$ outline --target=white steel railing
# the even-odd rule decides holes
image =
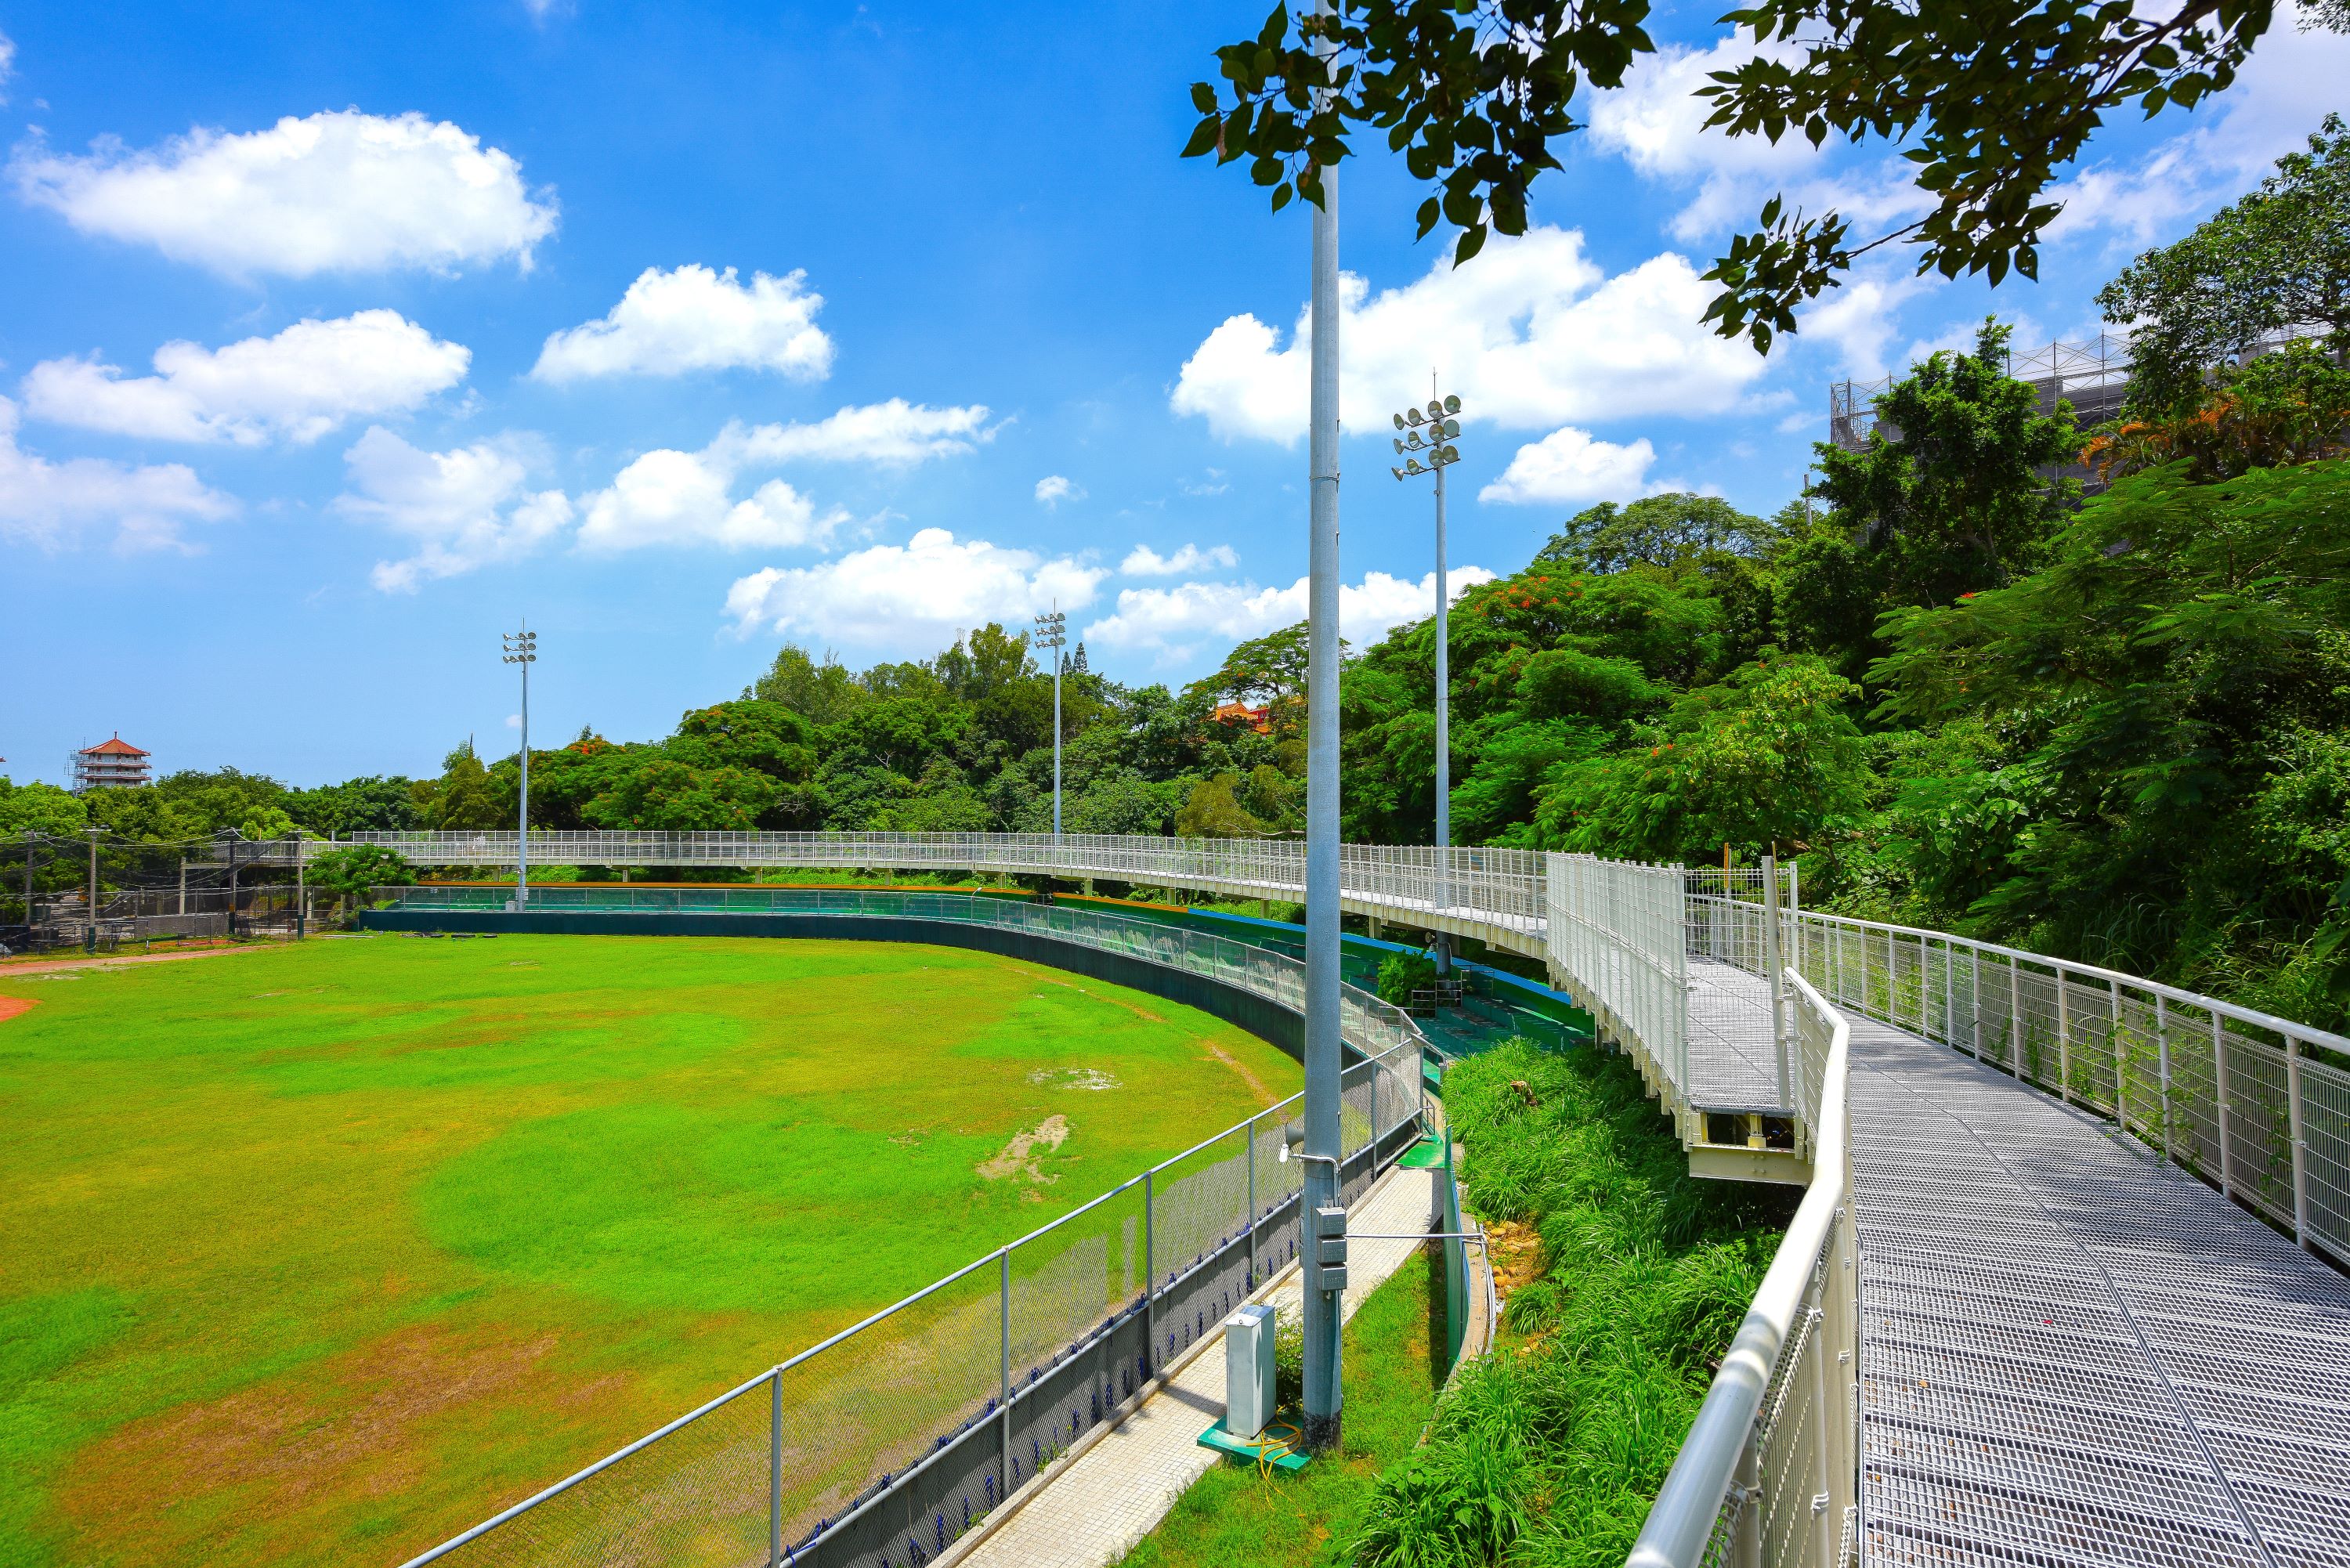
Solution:
[[[2350,1266],[2350,1038],[2129,974],[1944,933],[1803,910],[1788,915],[1782,940],[1790,963],[1835,1004],[1969,1054],[2067,1102],[2110,1118],[2148,1147],[2210,1179],[2224,1192],[2289,1230],[2302,1245]],[[1708,956],[1758,971],[1764,916],[1759,906],[1715,898],[1691,898],[1690,931],[1706,935]]]
[[[1297,1256],[1301,1166],[1285,1158],[1287,1124],[1302,1108],[1301,1094],[1159,1163],[1025,1237],[993,1251],[408,1562],[470,1564],[604,1562],[748,1564],[919,1563],[940,1553],[1221,1324],[1233,1307]],[[532,897],[537,911],[813,913],[965,923],[1030,931],[1194,973],[1302,1009],[1303,965],[1288,956],[1223,938],[1101,911],[890,889],[586,888],[552,885]],[[1359,1055],[1341,1071],[1341,1200],[1351,1200],[1418,1133],[1426,1107],[1419,1030],[1401,1011],[1349,986],[1342,990],[1342,1035]],[[503,909],[504,888],[438,887],[378,889],[390,908],[453,914]]]
[[[1857,1236],[1853,1214],[1848,1104],[1849,1023],[1810,983],[1791,971],[1787,975],[1789,1021],[1804,1059],[1800,1112],[1813,1131],[1813,1178],[1760,1289],[1733,1339],[1629,1557],[1630,1568],[1696,1568],[1700,1564],[1844,1564],[1856,1506]]]

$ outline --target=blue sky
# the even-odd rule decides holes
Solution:
[[[1213,45],[1255,30],[1261,3],[686,7],[572,4],[31,6],[1,3],[0,140],[0,618],[14,647],[0,700],[0,748],[15,778],[60,778],[67,752],[120,731],[169,768],[234,763],[305,784],[370,772],[427,772],[457,739],[510,751],[515,698],[496,636],[525,618],[541,634],[533,738],[659,736],[686,706],[734,694],[787,639],[860,662],[934,653],[961,626],[1025,618],[1057,597],[1097,664],[1128,680],[1189,679],[1245,636],[1302,616],[1305,219],[1273,214],[1238,171],[1176,159]],[[1470,405],[1451,529],[1457,581],[1515,568],[1575,509],[1663,487],[1708,488],[1762,512],[1794,494],[1835,376],[1882,374],[1998,309],[2029,343],[2095,332],[2095,290],[2128,257],[2230,200],[2338,104],[2350,41],[2280,24],[2241,85],[2198,112],[2116,126],[2094,145],[2035,286],[1919,283],[1898,256],[1829,298],[1767,362],[1697,327],[1711,256],[1773,188],[1897,223],[1908,199],[1883,147],[1773,150],[1700,134],[1686,96],[1723,46],[1715,5],[1667,8],[1654,28],[1667,55],[1586,110],[1594,124],[1536,190],[1536,232],[1451,275],[1442,242],[1411,243],[1418,187],[1383,156],[1347,167],[1341,255],[1361,291],[1347,322],[1346,634],[1359,644],[1429,605],[1429,494],[1388,477],[1387,419],[1439,369]]]

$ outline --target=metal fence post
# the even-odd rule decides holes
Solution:
[[[1247,1148],[1246,1169],[1248,1209],[1246,1238],[1247,1284],[1252,1293],[1257,1285],[1257,1231],[1260,1210],[1256,1194],[1255,1150],[1257,1146],[1256,1121],[1253,1116],[1246,1127]]]
[[[2307,1223],[2308,1182],[2306,1174],[2302,1090],[2302,1043],[2298,1036],[2286,1036],[2286,1078],[2293,1195],[2293,1227],[2296,1242],[2305,1250],[2311,1250]]]
[[[1730,1546],[1729,1562],[1732,1568],[1762,1568],[1762,1501],[1760,1455],[1754,1436],[1751,1428],[1735,1469],[1734,1483],[1741,1494],[1741,1505]]]
[[[1012,1387],[1010,1376],[1009,1330],[1009,1251],[1007,1247],[1000,1255],[999,1317],[1000,1321],[1000,1359],[999,1400],[1001,1438],[999,1454],[998,1499],[999,1504],[1010,1496],[1010,1470],[1012,1456]]]
[[[1767,966],[1773,1039],[1776,1087],[1780,1106],[1792,1111],[1796,1108],[1791,1089],[1788,1036],[1779,924],[1777,862],[1774,850],[1763,857],[1763,885],[1765,926],[1762,961]]]
[[[2165,998],[2158,992],[2155,996],[2155,1023],[2158,1052],[2158,1090],[2161,1122],[2161,1145],[2166,1160],[2173,1158],[2171,1137],[2170,1070]]]
[[[2214,1007],[2210,1012],[2214,1061],[2214,1090],[2217,1118],[2220,1180],[2223,1195],[2232,1196],[2232,1171],[2224,1022],[2222,1015]]]
[[[770,1499],[770,1568],[782,1568],[782,1401],[781,1367],[771,1376],[770,1449],[769,1484]]]
[[[2126,1059],[2123,1034],[2121,1001],[2117,981],[2109,981],[2112,1044],[2116,1073],[2115,1102],[2117,1126],[2126,1133],[2129,1127],[2126,1086]]]
[[[2068,1105],[2071,1099],[2071,1086],[2069,1037],[2070,1029],[2069,982],[2064,970],[2059,965],[2054,967],[2057,1008],[2057,1039],[2060,1098]]]
[[[2011,973],[2011,1026],[2009,1043],[2012,1073],[2021,1081],[2024,1075],[2024,1054],[2020,992],[2020,965],[2016,956],[2012,953],[2008,956]]]
[[[1146,1272],[1146,1292],[1144,1303],[1145,1345],[1144,1369],[1146,1376],[1157,1360],[1155,1310],[1156,1281],[1155,1258],[1154,1171],[1146,1170],[1143,1179],[1144,1258]]]

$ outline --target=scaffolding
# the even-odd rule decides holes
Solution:
[[[2054,415],[2060,401],[2070,403],[2076,425],[2084,431],[2120,417],[2126,394],[2131,365],[2128,337],[2103,333],[2085,342],[2054,342],[2035,348],[2007,351],[2005,369],[2010,376],[2034,388],[2041,414]],[[1872,434],[1881,428],[1889,441],[1898,439],[1898,431],[1877,418],[1876,402],[1891,389],[1896,378],[1890,375],[1872,380],[1846,379],[1829,384],[1830,442],[1845,451],[1866,451]],[[2323,326],[2293,326],[2262,335],[2235,357],[2238,362],[2258,357],[2291,342],[2323,335]]]

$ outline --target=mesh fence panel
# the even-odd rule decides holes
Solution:
[[[771,1388],[766,1380],[441,1559],[467,1568],[493,1564],[534,1568],[732,1568],[765,1560],[769,1543]]]

